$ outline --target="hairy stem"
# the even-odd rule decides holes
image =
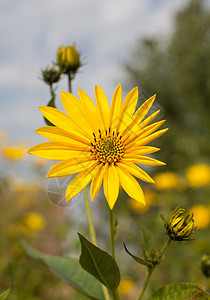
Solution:
[[[139,295],[138,300],[140,300],[144,297],[143,296],[148,284],[153,271],[150,269],[149,270],[148,268],[147,273],[143,286]]]
[[[110,237],[111,253],[114,260],[115,258],[115,249],[114,242],[115,236],[115,232],[114,215],[113,210],[110,209]],[[119,295],[117,290],[113,291],[112,295],[114,300],[118,300],[119,299]]]
[[[91,238],[92,243],[97,246],[96,236],[94,226],[91,212],[89,199],[87,187],[85,187],[84,190],[84,195],[86,208],[87,218],[88,218],[89,230]],[[104,295],[105,300],[110,300],[109,294],[107,288],[103,285],[102,284],[102,288]]]
[[[143,296],[145,291],[147,287],[152,274],[157,265],[157,264],[152,267],[153,268],[148,267],[147,274],[147,275],[144,282],[143,286],[139,295],[138,300],[144,299],[143,298]],[[166,250],[171,242],[171,241],[169,238],[162,248],[159,255],[158,260],[160,261],[162,258]]]
[[[71,84],[72,78],[70,73],[68,73],[68,82],[69,92],[72,93],[72,85]]]
[[[114,230],[115,232],[114,225],[114,217],[113,210],[110,209],[110,235],[111,251],[112,256],[115,260],[115,253],[114,240],[115,236],[114,238]]]

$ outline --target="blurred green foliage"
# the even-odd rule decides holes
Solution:
[[[204,0],[191,0],[185,8],[176,15],[174,29],[168,39],[164,39],[161,35],[153,38],[145,38],[138,44],[132,57],[127,61],[125,66],[128,85],[133,87],[136,83],[140,88],[141,94],[140,102],[152,94],[157,93],[157,105],[160,105],[170,131],[161,138],[161,146],[165,144],[164,150],[157,156],[167,163],[168,170],[178,170],[198,161],[202,161],[206,162],[209,160],[210,146],[209,131],[210,133],[210,107],[209,103],[210,93],[210,12],[209,8]]]

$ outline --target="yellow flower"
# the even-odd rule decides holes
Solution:
[[[157,174],[156,175],[154,178],[156,187],[159,190],[165,190],[175,188],[178,186],[179,180],[176,174],[172,172],[165,172]]]
[[[206,185],[210,184],[210,166],[209,166],[205,164],[195,164],[187,169],[186,171],[186,175],[188,182],[189,186],[193,187],[197,187]]]
[[[26,216],[25,221],[25,223],[29,230],[34,231],[40,231],[45,225],[45,221],[41,215],[34,213],[30,213]]]
[[[209,225],[210,223],[210,207],[208,207],[204,205],[196,205],[192,207],[191,207],[189,211],[191,212],[189,213],[193,213],[194,217],[195,225],[199,228],[203,228]]]
[[[10,147],[6,147],[2,149],[4,150],[2,150],[5,157],[9,159],[15,159],[13,160],[20,159],[26,154],[26,148],[21,146],[12,146]]]
[[[57,63],[60,68],[62,73],[71,73],[69,72],[75,73],[77,70],[81,65],[80,59],[80,55],[75,48],[75,44],[71,45],[73,46],[66,46],[68,47],[63,46],[59,47],[58,51],[57,52]]]
[[[147,182],[154,182],[152,178],[135,164],[159,166],[166,164],[157,160],[143,155],[154,153],[160,149],[145,145],[157,138],[168,130],[164,129],[155,132],[165,121],[161,121],[148,125],[157,115],[159,110],[152,114],[143,121],[155,99],[155,95],[150,98],[135,112],[138,99],[138,89],[134,88],[129,92],[122,105],[122,94],[121,85],[119,84],[114,93],[110,109],[108,101],[102,89],[97,85],[95,89],[95,96],[97,108],[91,99],[83,90],[79,89],[79,94],[80,100],[73,95],[67,92],[61,92],[61,100],[67,114],[51,107],[41,107],[39,108],[42,113],[54,126],[48,126],[42,127],[36,130],[37,133],[47,138],[52,141],[40,144],[30,149],[28,153],[44,158],[58,160],[62,160],[49,171],[47,177],[55,177],[64,176],[80,172],[71,182],[66,191],[66,200],[68,201],[78,194],[92,180],[90,191],[91,199],[94,200],[103,182],[104,193],[111,210],[113,208],[118,196],[120,183],[128,195],[141,203],[145,204],[144,195],[142,189],[137,181],[132,175]]]
[[[135,287],[135,285],[131,280],[127,279],[123,279],[125,280],[121,280],[119,287],[119,291],[121,294],[128,295]]]

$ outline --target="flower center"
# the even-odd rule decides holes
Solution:
[[[95,157],[95,159],[102,163],[114,163],[120,160],[122,157],[124,153],[124,145],[121,141],[121,138],[113,132],[113,135],[109,134],[108,136],[107,134],[103,137],[101,137],[101,134],[99,130],[99,138],[97,139],[94,133],[94,143],[92,143],[92,147],[91,151],[92,153]]]

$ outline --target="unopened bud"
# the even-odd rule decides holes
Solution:
[[[183,209],[178,206],[171,212],[170,218],[167,222],[163,216],[160,217],[163,219],[165,228],[168,235],[171,240],[179,241],[183,241],[190,240],[190,237],[196,230],[197,229],[194,223],[193,214],[189,214]]]
[[[159,250],[151,249],[149,250],[148,250],[144,253],[144,257],[145,261],[152,263],[153,266],[155,266],[159,264],[161,260],[160,253],[160,251]]]
[[[75,44],[71,45],[73,46],[66,46],[68,47],[63,46],[59,47],[58,51],[57,52],[57,63],[60,68],[61,72],[67,74],[75,74],[78,69],[81,65],[80,59],[80,55],[75,48]]]
[[[42,76],[41,80],[42,79],[46,84],[51,85],[54,83],[58,82],[60,78],[60,72],[56,66],[51,67],[51,69],[48,65],[45,69],[41,69]]]

